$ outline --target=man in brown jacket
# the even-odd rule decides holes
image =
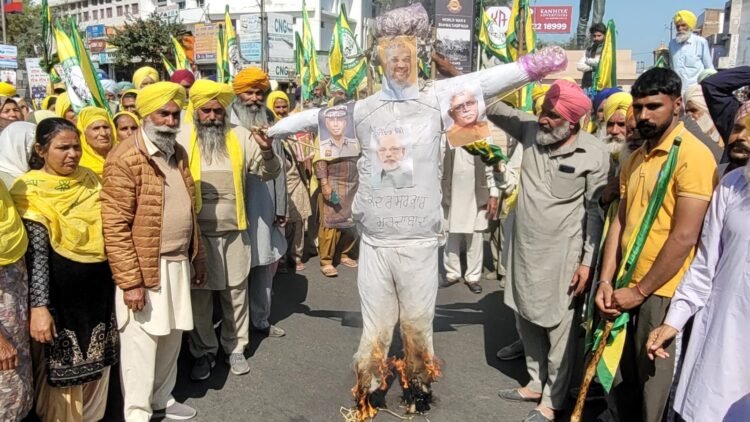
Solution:
[[[143,120],[142,129],[130,140],[120,143],[108,155],[103,178],[102,207],[106,251],[116,284],[116,315],[121,338],[121,373],[125,420],[129,422],[148,422],[154,413],[175,420],[186,420],[195,416],[196,411],[187,405],[176,402],[170,393],[175,385],[182,332],[194,329],[190,295],[191,283],[200,284],[206,280],[205,258],[194,208],[194,183],[189,170],[187,152],[176,141],[186,91],[179,85],[169,82],[158,82],[139,91],[136,107]]]

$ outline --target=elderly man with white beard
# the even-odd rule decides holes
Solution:
[[[200,285],[206,281],[205,255],[194,206],[195,186],[188,167],[187,152],[176,142],[185,92],[180,85],[169,82],[158,82],[141,89],[136,102],[137,111],[143,118],[143,127],[134,137],[120,143],[108,154],[105,166],[101,196],[104,240],[108,259],[117,286],[115,302],[117,322],[121,341],[120,365],[125,419],[129,422],[148,422],[154,413],[175,420],[188,420],[197,414],[193,408],[175,401],[171,394],[177,376],[177,360],[181,347],[182,333],[194,329],[190,294],[191,284]]]
[[[571,351],[574,313],[573,297],[584,293],[592,275],[603,226],[599,205],[599,196],[607,181],[610,159],[603,143],[581,129],[579,121],[591,107],[591,101],[575,83],[558,79],[547,92],[539,117],[516,110],[500,102],[487,109],[488,119],[519,141],[524,150],[515,220],[511,235],[505,298],[505,303],[515,311],[517,328],[524,347],[530,382],[522,388],[502,390],[499,394],[502,399],[539,403],[526,419],[530,422],[554,421],[556,411],[563,409],[567,399],[568,384],[574,359]]]
[[[692,32],[697,24],[697,18],[695,14],[687,10],[679,10],[674,17],[674,23],[677,30],[677,33],[674,39],[670,40],[669,47],[669,51],[673,70],[678,74],[682,82],[682,92],[685,93],[690,86],[698,83],[698,75],[705,70],[714,68],[710,49],[706,40]]]
[[[272,180],[263,180],[255,174],[248,175],[245,186],[245,200],[248,217],[248,230],[251,246],[250,303],[251,321],[253,329],[269,337],[285,337],[285,330],[269,323],[271,310],[272,288],[273,279],[280,259],[286,254],[287,246],[284,230],[287,212],[287,194],[286,173],[282,171]],[[235,76],[232,86],[236,97],[232,104],[232,124],[256,133],[261,131],[275,123],[275,115],[265,106],[265,96],[270,86],[268,75],[258,68],[250,66],[244,69]],[[272,152],[278,157],[283,157],[283,145],[279,140],[272,144]]]
[[[251,370],[243,353],[249,342],[249,328],[247,280],[250,272],[251,246],[244,197],[247,174],[253,174],[265,181],[276,177],[280,171],[280,162],[272,150],[271,142],[258,133],[253,134],[243,127],[230,127],[227,110],[234,96],[231,86],[207,80],[197,80],[191,88],[190,102],[194,111],[192,125],[183,125],[178,141],[188,152],[190,170],[196,185],[196,210],[207,257],[208,275],[207,282],[191,290],[194,327],[189,336],[189,348],[195,360],[190,376],[193,381],[207,380],[215,363],[219,347],[212,322],[214,292],[218,292],[222,311],[221,344],[232,373],[236,375],[246,374]]]

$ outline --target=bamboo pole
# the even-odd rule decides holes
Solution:
[[[600,342],[594,354],[588,363],[580,388],[575,407],[570,420],[572,422],[580,422],[582,417],[586,399],[590,385],[596,373],[596,368],[602,356],[607,344],[607,340],[613,327],[613,322],[608,320],[602,333]]]

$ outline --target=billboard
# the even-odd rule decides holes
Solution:
[[[537,33],[542,33],[565,34],[570,33],[572,29],[572,6],[532,6],[532,11],[534,24],[534,28]]]
[[[17,69],[17,47],[12,45],[8,45],[0,44],[0,68],[13,69]]]
[[[240,55],[243,60],[253,63],[260,63],[261,59],[261,46],[262,26],[260,14],[249,14],[245,15],[241,15],[237,21],[237,26],[236,31],[239,42]]]
[[[216,63],[217,57],[217,43],[219,28],[219,24],[203,24],[199,23],[195,24],[194,33],[195,42],[194,45],[194,49],[195,63],[200,64],[207,64]]]
[[[472,69],[472,51],[474,27],[474,0],[436,0],[435,9],[435,17],[436,37],[439,43],[437,50],[448,58],[451,63],[462,73],[469,73]]]
[[[295,59],[294,54],[294,37],[293,16],[275,13],[267,13],[268,53],[268,61],[286,61],[294,63]]]
[[[49,76],[40,66],[40,58],[25,58],[26,68],[26,72],[29,85],[28,96],[31,98],[35,105],[34,109],[39,109],[41,106],[41,102],[46,95],[46,88],[50,81]]]
[[[95,39],[105,39],[107,36],[107,30],[105,25],[91,25],[86,27],[86,38],[90,40]]]

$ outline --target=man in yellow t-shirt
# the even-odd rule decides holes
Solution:
[[[679,119],[682,111],[680,78],[670,69],[652,69],[640,76],[632,88],[633,108],[638,130],[645,143],[623,164],[620,175],[620,204],[617,218],[612,222],[606,240],[596,304],[603,316],[611,319],[628,310],[631,315],[620,370],[611,394],[611,411],[616,412],[619,420],[661,421],[668,400],[674,369],[675,344],[670,345],[670,359],[649,360],[645,351],[648,334],[663,322],[672,296],[693,258],[703,221],[717,178],[716,164],[708,148],[687,131]],[[659,173],[666,162],[670,150],[677,138],[681,139],[677,161],[664,198],[637,262],[630,285],[613,291],[617,268],[626,255],[630,240],[638,231],[655,188]]]

